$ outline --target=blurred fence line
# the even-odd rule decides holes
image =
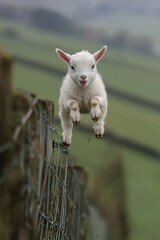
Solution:
[[[77,240],[82,239],[87,239],[87,204],[86,189],[87,175],[83,168],[74,166],[74,158],[68,149],[64,147],[61,137],[53,125],[54,106],[52,102],[45,100],[39,100],[34,95],[18,91],[12,95],[11,86],[11,60],[6,53],[0,52],[0,197],[0,239],[7,240],[11,239],[22,240],[37,239],[42,240],[46,239],[69,240],[73,239]]]

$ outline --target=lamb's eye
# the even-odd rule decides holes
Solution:
[[[93,64],[91,67],[91,69],[94,69],[95,65]]]
[[[75,68],[72,64],[71,66],[71,69],[74,70],[75,70]]]

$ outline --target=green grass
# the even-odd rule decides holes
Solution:
[[[160,179],[160,173],[159,175],[160,169],[159,162],[152,162],[150,158],[146,156],[145,159],[143,155],[128,151],[125,151],[123,157],[124,155],[124,163],[127,182],[126,180],[126,186],[128,190],[129,188],[128,194],[127,201],[129,212],[129,218],[131,229],[131,240],[135,239],[139,240],[146,239],[144,240],[156,239],[158,240],[160,236],[159,226],[160,222],[159,213],[160,191],[159,185]]]
[[[51,100],[55,102],[55,106],[56,105],[58,104],[56,103],[59,95],[59,90],[61,83],[60,79],[54,80],[58,77],[53,74],[52,75],[36,69],[30,68],[24,66],[16,65],[14,71],[14,86],[17,88],[24,89],[30,92],[37,94],[38,97]]]
[[[130,236],[129,240],[141,240],[160,239],[160,233],[159,229],[160,221],[159,213],[160,191],[159,185],[160,179],[160,164],[151,158],[133,151],[115,146],[116,151],[122,156],[125,170],[125,174],[127,195],[127,204],[130,226]],[[126,52],[109,48],[106,57],[97,65],[107,85],[144,98],[150,100],[160,102],[160,96],[159,92],[160,86],[160,60],[141,55],[131,52]],[[63,70],[67,69],[66,65],[57,57],[54,51],[55,46],[72,52],[76,49],[88,49],[95,52],[100,46],[81,39],[76,39],[41,31],[36,29],[23,26],[19,24],[1,19],[0,24],[0,31],[7,26],[9,26],[17,30],[22,41],[14,39],[9,39],[0,35],[0,44],[8,48],[11,53],[50,65]],[[106,135],[108,129],[112,129],[119,134],[153,147],[159,149],[160,136],[159,125],[160,114],[149,109],[143,108],[109,95],[109,108],[106,125]],[[33,93],[37,94],[38,97],[53,100],[55,104],[55,115],[58,115],[58,104],[59,90],[61,85],[62,79],[53,74],[46,73],[40,70],[27,67],[19,64],[15,64],[14,73],[14,88],[21,88]],[[111,143],[102,139],[98,141],[91,132],[90,134],[80,131],[80,128],[75,128],[73,132],[73,143],[71,146],[71,150],[74,155],[77,162],[86,167],[92,174],[99,166],[103,167],[107,157]],[[91,128],[93,124],[89,116],[82,116],[82,123],[87,125]],[[56,125],[61,133],[61,128],[56,123]]]
[[[159,92],[160,86],[160,72],[158,73],[147,69],[147,66],[145,70],[135,67],[130,69],[129,67],[125,66],[120,66],[122,65],[117,66],[113,64],[108,64],[105,69],[105,66],[102,66],[102,72],[104,73],[103,75],[106,80],[108,86],[110,86],[115,87],[115,88],[133,95],[152,101],[160,102],[160,96]]]

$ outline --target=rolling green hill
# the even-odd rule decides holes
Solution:
[[[115,146],[116,151],[120,154],[123,159],[125,172],[127,196],[127,204],[129,216],[130,228],[130,236],[129,240],[146,240],[155,239],[159,240],[160,236],[159,226],[160,222],[159,212],[160,192],[159,184],[160,168],[159,162],[148,156],[126,149],[123,147]],[[132,52],[128,52],[112,49],[108,46],[108,50],[105,58],[99,63],[98,68],[102,75],[106,84],[107,85],[145,99],[157,102],[160,102],[160,96],[159,92],[160,86],[160,60],[141,55],[136,54]],[[84,39],[75,39],[45,32],[39,30],[1,19],[0,22],[0,45],[8,49],[13,54],[53,66],[63,71],[67,69],[66,65],[56,56],[54,49],[57,47],[61,48],[71,53],[83,49],[87,49],[93,52],[97,50],[100,46],[94,43],[85,41]],[[106,126],[106,137],[107,135],[107,129],[112,129],[119,134],[155,148],[159,150],[160,134],[159,126],[160,118],[160,112],[155,112],[151,110],[109,95],[109,108]],[[40,69],[36,69],[15,63],[14,74],[14,87],[21,88],[34,93],[39,97],[53,100],[55,104],[55,115],[58,115],[58,99],[60,86],[62,81],[61,77],[55,74],[44,72]],[[96,140],[93,134],[83,132],[78,128],[73,130],[73,142],[71,149],[76,158],[76,161],[88,168],[90,172],[94,172],[98,166],[103,168],[104,161],[107,161],[107,156],[110,152],[112,147],[110,141]],[[92,128],[93,124],[89,116],[82,116],[82,123]],[[14,30],[17,36],[11,38],[3,33],[6,28]],[[58,123],[55,123],[56,127],[61,131]]]

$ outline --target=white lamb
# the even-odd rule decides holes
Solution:
[[[107,104],[108,106],[106,89],[99,73],[97,72],[96,65],[99,59],[105,54],[107,48],[105,45],[103,48],[96,52],[92,54],[84,50],[73,55],[68,54],[57,48],[56,51],[57,55],[68,64],[68,72],[64,78],[60,91],[60,97],[59,101],[60,109],[59,114],[63,131],[63,141],[66,146],[70,146],[71,142],[73,125],[79,125],[81,116],[80,113],[90,113],[92,118],[94,122],[94,133],[97,138],[102,138],[104,133],[104,125],[107,112]]]

